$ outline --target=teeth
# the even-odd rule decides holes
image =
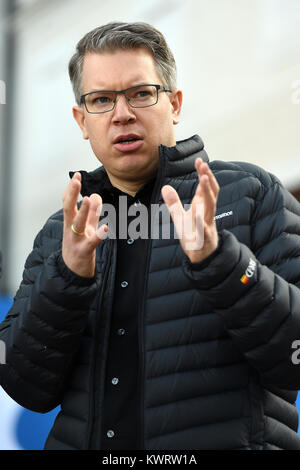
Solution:
[[[132,140],[128,140],[120,141],[120,143],[126,143],[127,144],[132,142],[136,140],[137,139],[130,139]]]

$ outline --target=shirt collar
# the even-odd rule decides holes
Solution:
[[[157,174],[149,178],[149,179],[137,192],[134,197],[127,193],[112,185],[107,173],[106,174],[102,182],[102,188],[101,193],[104,203],[113,203],[117,201],[119,196],[126,196],[128,200],[128,203],[140,202],[146,205],[150,202],[150,200]]]

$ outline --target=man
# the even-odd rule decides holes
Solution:
[[[176,69],[174,59],[161,33],[149,25],[141,23],[111,23],[88,33],[78,44],[69,66],[77,104],[73,109],[74,117],[102,165],[92,172],[74,171],[63,196],[63,209],[50,217],[35,239],[33,250],[26,261],[23,278],[12,307],[0,328],[0,338],[6,342],[7,352],[6,366],[1,366],[1,383],[9,395],[23,406],[43,413],[62,405],[45,446],[49,449],[300,449],[295,391],[300,387],[300,370],[293,360],[293,345],[300,337],[300,206],[274,176],[253,165],[239,162],[209,162],[201,140],[198,136],[176,143],[173,130],[180,117],[182,93],[176,86]],[[135,219],[129,209],[142,207],[158,209],[166,203],[179,237],[141,237],[119,236],[125,217],[120,201],[128,207],[127,229]],[[109,218],[101,226],[104,204],[118,212],[114,238]],[[162,234],[164,226],[160,219],[159,229]],[[83,200],[77,203],[80,192]]]

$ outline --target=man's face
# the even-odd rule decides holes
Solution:
[[[73,114],[83,133],[83,137],[90,140],[91,146],[96,156],[104,166],[112,182],[132,181],[142,183],[155,173],[158,165],[158,145],[175,146],[174,126],[179,120],[182,98],[180,89],[170,93],[159,91],[158,104],[145,108],[131,108],[122,94],[118,95],[114,110],[101,114],[89,114],[84,107],[73,106]],[[107,53],[87,53],[84,59],[82,74],[82,82],[83,94],[93,91],[102,90],[120,90],[140,84],[163,84],[156,70],[154,60],[150,52],[144,48],[130,50],[119,50]],[[134,135],[139,142],[135,145],[126,147],[126,143],[120,146],[117,142],[120,136],[124,137]]]

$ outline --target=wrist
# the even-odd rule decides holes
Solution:
[[[199,261],[197,261],[196,257],[191,259],[190,257],[187,257],[188,261],[188,263],[193,270],[199,270],[209,265],[210,262],[220,253],[222,246],[223,240],[221,234],[219,234],[218,237],[218,242],[216,248],[207,256],[203,259]]]
[[[62,254],[62,252],[61,251],[58,260],[59,268],[60,272],[64,278],[71,282],[75,284],[84,285],[88,285],[95,281],[95,272],[91,275],[84,275],[87,274],[91,274],[89,273],[85,273],[81,270],[79,270],[75,267],[72,266],[74,265],[69,266],[66,262]]]

